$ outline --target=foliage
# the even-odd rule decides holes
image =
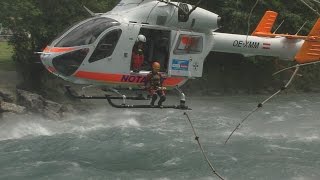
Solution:
[[[0,41],[0,70],[14,70],[14,64],[12,60],[12,55],[13,51],[11,46],[6,42],[5,41],[3,42]]]
[[[48,44],[52,41],[57,34],[63,31],[63,30],[76,22],[89,17],[89,13],[84,10],[83,6],[86,6],[94,11],[103,12],[110,10],[114,4],[115,0],[103,1],[105,0],[27,0],[29,1],[21,0],[2,0],[0,3],[0,18],[4,26],[12,30],[14,35],[9,41],[12,46],[14,51],[13,60],[16,61],[17,68],[25,80],[24,85],[28,86],[33,89],[37,89],[41,88],[41,81],[44,74],[46,72],[40,63],[39,56],[33,53],[40,51]]]

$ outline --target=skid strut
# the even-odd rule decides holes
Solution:
[[[80,95],[76,95],[71,91],[71,87],[69,86],[65,86],[67,93],[72,97],[78,99],[106,99],[111,106],[117,108],[148,108],[153,109],[157,108],[166,109],[171,109],[188,110],[192,110],[187,106],[185,104],[186,100],[185,99],[185,95],[177,86],[176,89],[180,95],[180,104],[178,105],[165,105],[161,106],[143,105],[132,105],[126,104],[126,100],[149,100],[149,98],[145,98],[145,97],[141,95],[135,96],[128,96],[128,97],[120,93],[118,90],[114,89],[108,89],[111,91],[119,95],[120,96],[113,96],[109,95],[101,96],[92,96]],[[117,104],[112,101],[113,100],[122,100],[122,104]]]

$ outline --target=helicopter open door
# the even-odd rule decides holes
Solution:
[[[176,34],[171,37],[174,37],[173,44],[170,54],[169,62],[168,67],[168,76],[180,76],[192,78],[195,77],[200,77],[202,76],[204,56],[204,47],[205,41],[204,34],[192,32],[184,31],[171,32]]]

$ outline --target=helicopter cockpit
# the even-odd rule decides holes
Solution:
[[[56,47],[70,47],[88,45],[94,43],[97,38],[98,38],[100,34],[110,27],[119,25],[121,24],[117,21],[113,19],[104,17],[100,17],[96,18],[93,18],[83,21],[77,25],[67,31],[68,32],[56,41],[52,45]]]
[[[83,21],[72,27],[67,29],[64,33],[53,41],[44,51],[44,53],[56,52],[53,54],[42,54],[41,57],[43,63],[48,67],[48,66],[55,71],[64,76],[69,76],[75,73],[76,71],[87,57],[90,63],[110,56],[113,52],[120,37],[122,31],[119,27],[110,31],[110,28],[121,25],[120,23],[113,19],[105,17],[95,17]],[[95,41],[99,40],[99,42]]]

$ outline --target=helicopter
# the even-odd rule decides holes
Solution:
[[[151,63],[155,60],[161,64],[161,73],[164,78],[163,84],[168,90],[177,89],[181,96],[180,104],[161,108],[167,108],[186,109],[185,102],[185,95],[179,88],[187,82],[187,80],[202,77],[204,60],[211,51],[243,54],[245,56],[254,56],[258,55],[279,57],[281,59],[295,61],[301,64],[320,60],[320,18],[307,36],[271,33],[272,29],[278,14],[273,11],[267,11],[254,31],[251,35],[232,34],[216,32],[221,26],[222,20],[220,16],[214,13],[198,7],[201,1],[195,5],[167,0],[121,0],[111,11],[104,13],[94,13],[85,7],[92,17],[82,21],[68,29],[57,38],[40,53],[42,63],[49,72],[67,81],[77,84],[103,86],[108,87],[121,96],[109,96],[95,97],[83,95],[78,96],[73,94],[68,86],[67,91],[74,97],[82,99],[106,99],[113,107],[122,108],[157,108],[149,105],[128,105],[125,101],[126,99],[137,100],[144,100],[148,99],[141,96],[133,97],[127,97],[118,91],[122,89],[138,89],[146,82],[146,77],[151,71]],[[144,64],[139,72],[132,71],[132,52],[138,36],[142,34],[147,38],[144,47]],[[116,104],[111,101],[115,99],[123,99],[123,104]]]

